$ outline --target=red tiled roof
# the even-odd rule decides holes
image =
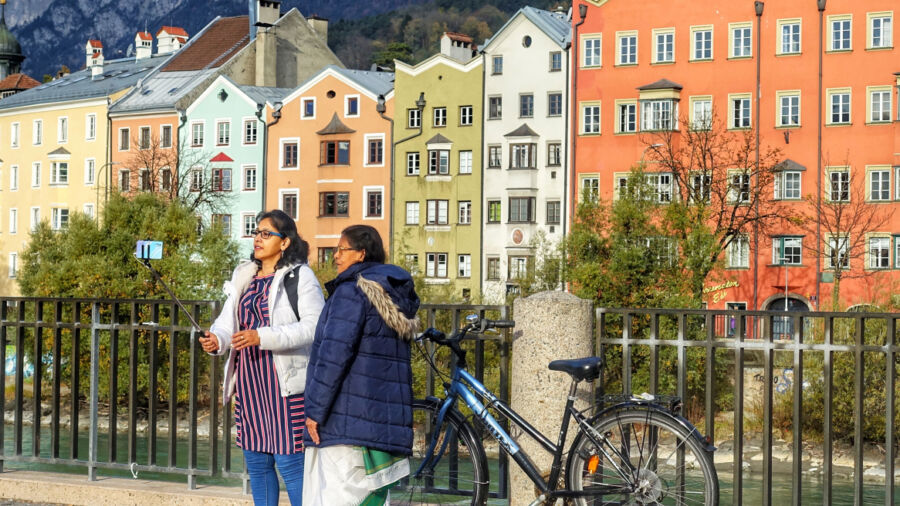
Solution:
[[[103,46],[101,40],[91,39],[87,42],[91,47],[98,48],[102,48]]]
[[[454,32],[445,32],[445,34],[452,40],[468,43],[473,43],[473,38],[465,34]]]
[[[152,36],[149,32],[143,31],[142,32],[138,32],[137,35],[138,36],[143,40],[152,40]]]
[[[223,152],[220,152],[220,153],[211,159],[210,158],[210,162],[231,162],[235,161]]]
[[[182,49],[162,70],[163,72],[201,70],[207,67],[215,68],[223,64],[249,43],[249,21],[248,16],[240,16],[220,19],[190,44]]]
[[[157,33],[157,38],[161,33],[165,32],[170,35],[182,37],[187,39],[188,35],[187,33],[183,28],[177,27],[167,26],[163,26]]]
[[[0,90],[4,91],[13,90],[23,90],[33,88],[41,85],[41,83],[25,74],[19,73],[9,75],[9,76],[1,81],[0,82]]]

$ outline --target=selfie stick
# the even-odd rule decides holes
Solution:
[[[156,279],[156,280],[160,282],[169,295],[181,309],[197,331],[202,330],[200,326],[194,319],[183,304],[174,294],[163,280],[157,270],[152,266],[147,258],[142,259],[138,258],[139,261],[149,269]]]

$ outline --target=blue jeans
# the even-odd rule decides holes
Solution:
[[[299,453],[284,455],[264,453],[244,450],[244,456],[250,480],[251,492],[255,506],[277,506],[279,499],[279,483],[275,468],[276,464],[285,485],[290,502],[292,506],[300,506],[302,502],[302,494],[304,467],[304,453]]]

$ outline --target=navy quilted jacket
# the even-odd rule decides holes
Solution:
[[[409,272],[393,265],[364,262],[355,264],[326,284],[329,296],[319,319],[311,352],[305,391],[305,414],[317,422],[322,447],[336,445],[355,445],[395,453],[410,454],[413,440],[411,403],[412,399],[412,374],[410,362],[410,339],[415,333],[418,323],[414,316],[420,304]],[[315,447],[307,434],[304,444]]]

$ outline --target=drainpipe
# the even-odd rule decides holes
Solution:
[[[574,25],[573,34],[573,44],[575,49],[573,55],[573,59],[575,62],[575,71],[573,74],[571,114],[572,114],[572,129],[571,156],[572,164],[571,168],[573,175],[572,179],[569,183],[569,195],[570,193],[569,205],[571,208],[569,211],[573,217],[574,222],[575,200],[576,162],[576,152],[577,122],[578,118],[577,109],[577,89],[578,67],[578,27],[585,22],[588,9],[587,4],[579,4],[578,8],[579,10],[580,21]]]
[[[823,65],[824,11],[826,7],[826,0],[817,0],[817,6],[819,14],[819,40],[818,63],[818,108],[817,112],[818,116],[817,125],[817,185],[816,200],[817,204],[816,223],[816,239],[817,249],[822,244],[821,229],[821,213],[820,213],[823,189],[822,186],[822,134],[823,112]],[[816,310],[820,310],[821,298],[821,255],[816,255]]]
[[[106,159],[104,165],[108,169],[105,175],[106,179],[104,191],[104,208],[108,203],[108,199],[110,183],[110,174],[111,168],[110,168],[112,152],[112,139],[114,138],[112,134],[112,125],[110,113],[111,99],[107,96],[107,103],[106,112],[107,126]],[[96,211],[100,216],[99,204]],[[99,180],[95,183],[99,185]]]
[[[482,108],[481,149],[481,172],[480,199],[484,198],[484,189],[485,173],[483,161],[484,157],[486,118],[484,105],[485,105],[484,99],[486,98],[486,80],[487,54],[482,51],[482,94],[481,98]],[[486,263],[484,253],[484,234],[485,230],[483,213],[484,209],[482,200],[478,207],[483,210],[479,222],[479,242],[480,246],[479,251],[479,297],[484,301],[484,281],[485,275],[484,271]]]
[[[560,263],[560,282],[559,286],[561,290],[566,291],[567,287],[566,278],[566,242],[568,219],[568,208],[565,212],[561,212],[561,221],[563,242],[562,260]],[[566,110],[570,109],[569,101],[572,101],[572,90],[569,86],[570,66],[570,51],[572,47],[571,40],[565,49],[566,55],[566,64],[565,89],[570,90],[566,94]],[[565,197],[569,183],[569,168],[568,163],[562,167],[563,185],[563,196]],[[564,121],[564,135],[563,139],[569,139],[569,121]],[[570,145],[574,152],[574,142]],[[564,142],[562,146],[567,146]],[[566,156],[567,161],[570,156]],[[585,21],[582,19],[581,24]],[[572,167],[575,167],[573,162]]]
[[[755,143],[755,186],[758,192],[759,176],[760,150],[760,109],[761,87],[761,18],[764,8],[764,2],[756,0],[754,4],[757,19],[756,56],[756,73],[755,124],[756,128]],[[759,273],[759,225],[758,221],[759,211],[759,199],[757,196],[755,204],[755,210],[757,219],[754,223],[754,243],[753,292],[753,306],[754,310],[758,310]]]
[[[395,160],[396,146],[397,145],[419,136],[423,133],[424,118],[423,113],[426,102],[424,96],[424,92],[420,92],[419,96],[415,103],[416,107],[419,112],[419,123],[418,132],[396,141],[393,141],[393,131],[392,134],[392,153],[391,168],[392,176],[391,180],[392,184],[392,200],[393,198],[393,191],[394,175],[396,164]],[[395,243],[392,236],[389,241],[390,258],[393,258],[394,248],[394,243]]]
[[[262,116],[262,111],[258,110],[257,115],[258,119],[264,123],[264,135],[262,169],[260,181],[261,193],[261,212],[267,211],[266,204],[267,185],[266,181],[268,150],[268,129],[278,123],[282,115],[282,111],[283,104],[280,100],[274,103],[274,108],[272,113],[273,121],[267,124]]]
[[[176,154],[176,171],[177,183],[172,182],[177,185],[176,188],[180,187],[181,181],[181,155],[182,157],[181,148],[182,148],[181,141],[181,133],[182,129],[187,122],[186,110],[176,109],[179,118],[179,122],[176,133],[176,142],[178,151]]]
[[[391,157],[390,189],[390,196],[384,201],[390,202],[389,223],[389,235],[388,240],[391,257],[391,261],[396,264],[398,262],[393,257],[393,239],[395,204],[394,198],[395,184],[394,164],[395,156],[395,146],[393,141],[394,119],[385,115],[386,109],[386,100],[384,94],[379,94],[377,98],[376,109],[381,118],[389,122],[390,128]]]

